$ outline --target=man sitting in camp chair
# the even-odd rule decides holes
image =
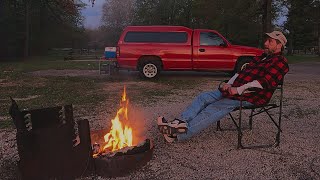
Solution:
[[[165,118],[160,116],[157,120],[158,127],[167,142],[181,141],[189,139],[206,128],[210,125],[218,121],[231,112],[236,108],[240,106],[240,99],[242,102],[242,106],[263,105],[267,104],[270,100],[278,84],[282,82],[285,75],[289,70],[286,58],[282,56],[282,52],[287,41],[286,37],[280,31],[274,31],[270,33],[266,33],[266,39],[264,44],[265,52],[261,57],[255,57],[246,67],[246,68],[237,73],[225,84],[220,88],[218,90],[202,93],[196,97],[192,103],[182,113],[180,117],[168,122]],[[254,93],[245,91],[250,88],[259,88]]]

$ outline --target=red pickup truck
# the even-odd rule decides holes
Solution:
[[[161,71],[174,70],[216,71],[236,72],[244,67],[254,56],[258,56],[262,54],[263,50],[256,48],[243,46],[233,45],[225,38],[215,30],[199,29],[192,29],[180,26],[127,26],[124,30],[118,42],[117,53],[117,59],[119,67],[121,68],[140,71],[145,78],[155,78]]]

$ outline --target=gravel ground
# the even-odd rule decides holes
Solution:
[[[214,125],[188,141],[172,144],[166,143],[157,129],[155,121],[160,114],[168,118],[172,118],[178,115],[192,100],[199,92],[210,90],[219,83],[213,79],[221,79],[225,77],[217,76],[189,91],[180,90],[176,95],[164,97],[160,100],[149,105],[137,105],[136,109],[140,109],[144,124],[146,136],[152,139],[155,146],[153,159],[145,166],[125,176],[115,179],[291,179],[320,179],[320,126],[318,122],[320,105],[318,94],[320,90],[319,81],[320,63],[302,63],[290,65],[290,71],[286,78],[285,85],[283,117],[282,126],[281,143],[279,147],[248,149],[236,150],[237,136],[232,123],[230,119],[226,118],[222,121],[222,128],[230,130],[216,132]],[[15,138],[15,131],[9,130],[0,130],[0,179],[15,179],[15,164],[18,159]],[[252,131],[246,130],[244,134],[244,142],[249,145],[260,144],[269,144],[273,143],[276,129],[265,115],[255,117]],[[90,118],[91,129],[98,129],[105,126],[105,119],[110,119],[113,114],[104,112],[102,107],[96,107],[101,109],[97,115]],[[75,113],[79,118],[84,111],[77,111],[75,107]],[[121,84],[113,87],[121,91]],[[107,178],[97,177],[94,179],[109,179]],[[248,127],[246,121],[243,126]],[[89,177],[79,179],[93,179]],[[127,93],[130,97],[130,88]],[[209,78],[204,76],[200,78]]]

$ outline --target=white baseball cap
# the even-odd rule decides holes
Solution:
[[[266,33],[266,35],[274,39],[279,40],[282,45],[285,46],[286,42],[287,44],[287,40],[286,38],[283,34],[282,32],[278,31],[274,31],[270,33]]]

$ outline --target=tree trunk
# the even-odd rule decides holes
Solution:
[[[30,0],[25,0],[25,40],[24,53],[24,57],[28,57],[29,56],[29,52],[30,30],[30,24],[29,20],[30,16]]]
[[[191,22],[192,17],[191,13],[192,7],[192,2],[193,1],[189,0],[187,2],[188,6],[187,4],[186,15],[186,24],[185,25],[190,28],[192,23]]]
[[[318,23],[318,56],[320,56],[320,23]],[[319,20],[318,19],[318,21],[319,21]]]
[[[262,18],[263,26],[263,33],[271,32],[272,28],[272,21],[271,14],[272,0],[264,0],[263,7],[263,14]]]
[[[288,55],[293,55],[293,32],[290,32],[289,37],[289,42]]]
[[[176,5],[176,0],[173,0],[172,7],[171,6],[171,11],[169,19],[169,25],[174,25],[176,23],[175,20]]]

